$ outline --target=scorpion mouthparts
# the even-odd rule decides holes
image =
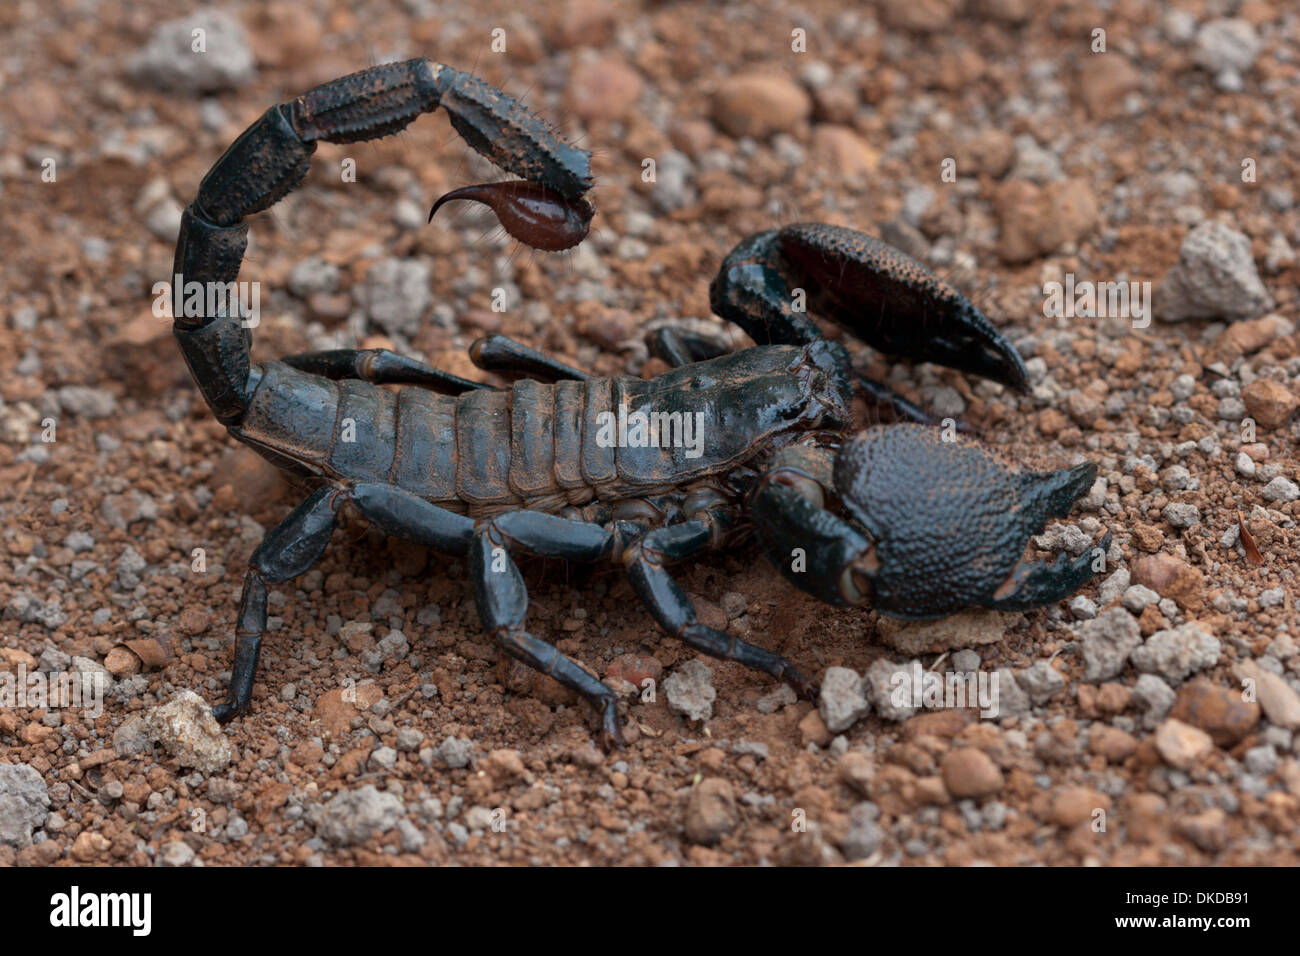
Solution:
[[[570,200],[554,190],[540,184],[522,180],[501,182],[467,186],[448,192],[435,201],[427,218],[430,223],[442,204],[455,200],[478,201],[491,208],[508,234],[530,247],[546,251],[561,251],[577,245],[586,237],[594,209],[587,199]]]

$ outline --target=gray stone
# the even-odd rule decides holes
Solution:
[[[206,9],[161,24],[156,27],[147,44],[130,60],[129,71],[135,81],[169,92],[202,93],[237,89],[252,80],[256,74],[254,55],[240,21],[225,11]],[[202,30],[203,50],[195,50],[198,40],[194,30]]]
[[[1243,762],[1246,769],[1249,773],[1265,776],[1275,771],[1278,764],[1278,754],[1272,745],[1262,745],[1247,750],[1244,756]]]
[[[1031,702],[1028,693],[1020,684],[1016,674],[1009,667],[997,670],[997,712],[995,716],[999,719],[1022,716],[1029,713],[1031,709]]]
[[[1152,728],[1159,723],[1173,706],[1176,698],[1175,692],[1164,680],[1153,674],[1142,674],[1131,690],[1131,700],[1144,712],[1146,725]]]
[[[451,769],[460,769],[469,765],[473,757],[475,747],[472,741],[464,738],[449,737],[434,749],[434,756]]]
[[[663,682],[663,688],[668,705],[673,712],[693,720],[708,720],[712,715],[712,707],[717,694],[712,682],[712,673],[708,666],[698,659],[691,659],[683,664]]]
[[[0,763],[0,843],[22,848],[32,844],[32,829],[44,826],[49,811],[50,799],[46,785],[39,772],[27,764]]]
[[[1133,585],[1125,590],[1121,602],[1126,609],[1135,614],[1139,614],[1147,607],[1160,601],[1158,593],[1143,585]]]
[[[1188,622],[1177,627],[1157,632],[1142,646],[1132,652],[1131,661],[1137,669],[1145,673],[1157,673],[1174,685],[1180,683],[1193,673],[1212,666],[1217,663],[1220,651],[1220,642],[1193,622]]]
[[[1182,244],[1179,261],[1166,275],[1155,293],[1155,300],[1160,318],[1166,321],[1179,321],[1189,319],[1223,319],[1231,321],[1256,317],[1271,307],[1273,301],[1259,279],[1247,236],[1216,221],[1207,221],[1191,231]]]
[[[884,829],[875,821],[879,811],[874,804],[858,804],[849,811],[850,826],[839,845],[841,851],[848,860],[862,860],[871,857],[882,845],[885,836]]]
[[[852,669],[841,667],[831,667],[824,673],[819,696],[819,711],[828,729],[836,734],[848,729],[861,718],[869,713],[871,705],[864,695],[862,678]]]
[[[113,734],[112,741],[113,748],[119,757],[130,756],[150,750],[152,743],[143,716],[132,716],[122,723]]]
[[[1103,607],[1119,600],[1129,586],[1131,578],[1127,568],[1118,568],[1102,582],[1099,588],[1098,603]]]
[[[1248,20],[1237,18],[1219,18],[1207,22],[1201,26],[1196,35],[1193,57],[1197,65],[1216,75],[1228,71],[1239,76],[1248,72],[1262,47],[1254,26]]]
[[[1093,620],[1082,622],[1076,630],[1082,641],[1082,654],[1085,665],[1084,680],[1090,683],[1099,683],[1114,677],[1121,673],[1130,653],[1141,645],[1141,636],[1137,621],[1123,608],[1114,607],[1107,610]]]
[[[75,553],[84,553],[93,550],[95,544],[95,540],[92,535],[84,531],[72,531],[64,539],[64,545]]]
[[[161,846],[156,865],[163,867],[185,867],[193,864],[196,857],[195,852],[184,841],[170,841]]]
[[[371,783],[359,788],[338,793],[327,803],[317,830],[321,837],[338,846],[350,846],[362,843],[374,835],[391,829],[402,817],[403,809],[400,801],[394,794],[378,791]]]
[[[696,192],[690,184],[694,172],[692,163],[689,157],[677,150],[671,149],[665,151],[657,158],[655,174],[656,179],[648,195],[653,205],[663,212],[671,212],[691,205],[696,199]]]
[[[404,752],[413,752],[418,751],[424,739],[422,732],[413,728],[400,728],[397,733],[396,740],[397,750]]]
[[[1076,595],[1069,603],[1069,608],[1073,616],[1078,620],[1090,620],[1096,617],[1098,612],[1097,604],[1085,595]]]
[[[1171,502],[1165,506],[1162,513],[1164,518],[1172,527],[1180,529],[1188,529],[1200,524],[1201,518],[1199,509],[1194,505],[1187,503]]]
[[[104,696],[112,690],[114,683],[114,678],[108,670],[96,661],[82,657],[72,657],[71,672],[80,676],[82,701],[102,700]]]
[[[873,662],[864,676],[862,684],[865,695],[878,714],[885,720],[900,721],[908,719],[917,712],[917,707],[912,705],[911,680],[914,670],[911,663],[899,665],[883,657]],[[906,702],[895,702],[895,692],[900,690],[907,691],[903,696]],[[903,672],[908,678],[907,683],[900,683],[895,676]]]
[[[186,689],[166,703],[150,709],[144,716],[145,727],[153,739],[159,742],[183,766],[192,767],[204,773],[214,773],[228,766],[232,758],[232,747],[215,719],[207,702],[192,691]]]
[[[1064,676],[1047,662],[1040,660],[1027,669],[1016,673],[1014,682],[1025,691],[1034,704],[1043,704],[1063,688],[1066,683]]]
[[[355,297],[372,322],[386,332],[410,336],[418,331],[423,317],[433,304],[431,285],[432,276],[430,266],[422,260],[403,259],[388,257],[377,261],[370,267],[363,282],[355,288]]]
[[[336,264],[327,261],[321,257],[315,256],[297,263],[290,272],[287,281],[289,290],[296,296],[304,299],[312,295],[333,293],[338,288],[339,278],[339,270]]]
[[[767,714],[774,713],[784,707],[797,702],[798,698],[793,689],[788,684],[782,684],[759,699],[756,706],[760,713]]]
[[[88,419],[100,419],[110,417],[116,410],[116,398],[112,393],[103,389],[77,385],[66,385],[58,389],[58,397],[60,406],[64,412]]]
[[[1300,496],[1300,487],[1295,483],[1278,474],[1262,489],[1261,495],[1267,502],[1286,503],[1297,500]]]

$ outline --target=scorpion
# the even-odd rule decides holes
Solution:
[[[1026,391],[1026,369],[1015,348],[968,299],[918,262],[879,240],[842,226],[794,224],[750,236],[728,253],[710,287],[711,308],[758,343],[737,352],[706,335],[666,326],[647,335],[647,347],[670,368],[656,377],[597,377],[497,333],[477,340],[470,350],[475,366],[514,378],[500,388],[456,376],[387,349],[318,351],[255,364],[250,359],[251,333],[237,306],[175,314],[173,333],[195,383],[220,424],[271,462],[317,485],[256,547],[243,580],[228,697],[213,713],[223,723],[248,712],[267,618],[268,586],[303,575],[320,558],[345,506],[390,536],[464,559],[481,623],[505,652],[581,695],[597,710],[605,748],[623,745],[615,690],[525,627],[528,594],[516,560],[522,554],[621,564],[659,627],[691,649],[766,672],[813,701],[819,688],[782,656],[704,624],[667,565],[751,537],[787,580],[826,604],[868,607],[902,619],[936,619],[970,607],[1027,609],[1058,601],[1082,586],[1095,573],[1087,554],[1050,563],[1022,559],[1028,539],[1092,487],[1095,464],[1044,473],[1019,467],[963,432],[944,434],[927,411],[854,370],[844,344],[825,338],[809,312],[838,324],[882,353],[944,365]],[[436,201],[471,200],[489,205],[509,235],[534,248],[559,251],[583,241],[592,218],[590,153],[570,144],[539,116],[479,77],[420,58],[370,67],[271,108],[230,146],[204,177],[180,225],[173,274],[206,283],[236,280],[247,243],[247,217],[271,206],[302,182],[318,142],[348,143],[391,135],[440,105],[469,146],[518,179],[457,189]],[[597,425],[619,409],[702,417],[708,440],[694,450],[669,442],[602,442]],[[895,422],[853,431],[854,394],[892,411]],[[793,308],[792,288],[807,289],[807,310]],[[339,441],[343,421],[354,422],[353,441]]]

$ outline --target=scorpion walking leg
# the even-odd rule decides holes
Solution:
[[[862,392],[864,399],[869,406],[888,409],[893,414],[893,421],[901,421],[936,427],[942,425],[942,420],[933,413],[907,399],[885,384],[861,375],[855,375],[855,379]],[[956,430],[965,433],[974,433],[979,430],[960,420],[956,420]]]
[[[251,559],[244,581],[236,633],[236,646],[228,699],[212,711],[218,721],[225,722],[249,709],[267,615],[267,582],[283,582],[305,573],[319,559],[335,527],[336,517],[331,501],[332,488],[326,486],[315,491],[284,520],[267,534]]]
[[[782,656],[700,623],[693,604],[663,566],[666,561],[682,559],[709,547],[713,539],[716,521],[725,519],[711,514],[709,518],[694,518],[682,523],[653,530],[637,541],[625,553],[624,558],[634,588],[665,632],[699,651],[721,659],[734,660],[784,681],[802,697],[816,700],[817,686],[800,673]]]
[[[586,381],[590,375],[508,337],[500,334],[491,334],[480,338],[471,345],[469,355],[476,366],[486,371],[512,373],[519,374],[544,381],[556,381],[563,380]]]
[[[621,745],[622,739],[616,711],[617,694],[550,645],[530,634],[522,627],[528,604],[527,591],[508,549],[514,547],[569,560],[596,561],[609,554],[616,539],[614,533],[601,527],[538,512],[523,511],[505,514],[480,524],[473,519],[440,508],[408,492],[383,483],[358,483],[343,493],[368,521],[388,534],[449,554],[468,555],[475,600],[484,625],[506,652],[581,694],[602,713],[602,728],[605,745]]]
[[[702,335],[669,326],[662,326],[647,333],[645,340],[649,353],[673,367],[680,367],[720,356],[732,351],[730,345],[720,338]]]
[[[280,360],[293,367],[331,379],[358,379],[378,385],[411,385],[425,388],[445,394],[458,395],[470,390],[490,388],[488,385],[463,378],[387,349],[372,349],[364,350],[345,349],[305,353],[286,357]]]
[[[475,533],[469,559],[475,599],[485,626],[506,652],[530,667],[550,676],[581,695],[601,713],[602,741],[606,748],[624,746],[618,717],[616,693],[550,644],[530,634],[523,626],[529,602],[526,587],[510,552],[511,548],[577,561],[597,561],[611,553],[617,535],[606,528],[539,512],[522,511],[504,514],[482,524]]]

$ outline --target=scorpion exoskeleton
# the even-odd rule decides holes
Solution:
[[[1015,349],[962,294],[898,250],[848,228],[802,223],[751,236],[728,254],[710,288],[712,308],[759,343],[736,353],[709,337],[666,328],[647,336],[650,351],[674,368],[652,379],[595,377],[498,334],[476,341],[471,356],[482,369],[526,376],[501,389],[470,381],[384,349],[325,351],[252,364],[249,332],[237,309],[175,316],[174,333],[195,381],[220,423],[275,464],[321,482],[256,548],[244,579],[228,700],[213,711],[222,722],[248,710],[267,616],[267,586],[305,573],[321,556],[345,503],[383,532],[446,554],[465,556],[481,622],[507,653],[576,691],[599,710],[605,746],[622,744],[615,691],[524,627],[528,595],[515,559],[521,552],[585,562],[619,561],[661,628],[695,650],[765,671],[813,700],[818,688],[781,656],[705,625],[665,565],[753,534],[768,557],[793,584],[829,604],[872,606],[883,614],[915,619],[939,617],[973,606],[1021,610],[1060,600],[1092,577],[1090,554],[1050,564],[1021,560],[1029,537],[1091,487],[1095,465],[1042,473],[1018,468],[967,436],[941,432],[927,413],[885,386],[855,373],[844,345],[825,339],[808,313],[793,308],[792,286],[806,289],[808,310],[836,322],[882,352],[946,365],[1025,390],[1026,370]],[[582,241],[592,215],[590,154],[565,142],[551,127],[504,93],[470,74],[418,59],[368,68],[270,109],[229,148],[205,177],[182,219],[173,272],[189,281],[231,283],[238,275],[247,239],[246,217],[270,206],[302,182],[317,141],[350,142],[390,135],[440,105],[469,145],[521,180],[460,189],[438,200],[473,199],[489,203],[510,235],[535,248],[561,249]],[[704,441],[611,440],[600,432],[615,416],[638,414],[668,430],[690,417],[705,429]],[[852,432],[851,401],[856,390],[903,422]],[[342,421],[352,421],[353,441],[339,440]]]

